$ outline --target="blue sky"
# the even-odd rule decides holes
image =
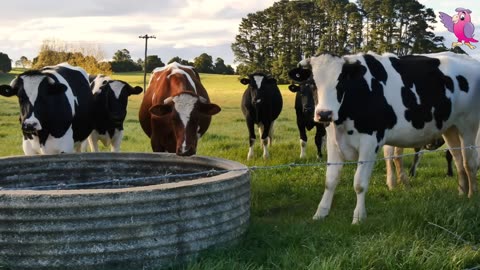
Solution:
[[[190,60],[204,52],[212,56],[224,58],[226,64],[233,64],[233,54],[230,48],[238,29],[241,19],[251,13],[267,8],[273,4],[275,0],[143,0],[139,1],[123,0],[85,0],[81,1],[35,0],[26,0],[19,4],[15,1],[2,2],[2,15],[0,19],[0,35],[3,39],[0,43],[0,52],[7,53],[15,62],[23,55],[30,59],[37,55],[42,41],[46,39],[63,41],[73,44],[80,43],[98,46],[104,51],[106,58],[111,58],[116,51],[125,48],[129,50],[133,59],[143,58],[145,41],[137,36],[149,33],[157,37],[149,41],[149,55],[158,55],[165,62],[175,56]],[[472,20],[476,27],[476,37],[480,40],[480,1],[476,0],[419,0],[425,6],[433,8],[438,16],[439,10],[451,15],[458,6],[472,9]],[[448,33],[443,25],[438,22],[434,32],[445,37],[449,46],[455,39],[453,33]],[[480,60],[480,42],[478,48],[472,51],[464,46],[464,50]]]

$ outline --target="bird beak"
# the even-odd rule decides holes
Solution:
[[[454,15],[452,18],[452,22],[455,23],[457,23],[459,20],[459,16],[458,15]]]

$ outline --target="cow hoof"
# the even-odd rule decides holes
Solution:
[[[316,221],[321,221],[325,219],[328,215],[324,215],[316,214],[311,218]]]

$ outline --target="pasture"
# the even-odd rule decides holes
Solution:
[[[271,159],[264,161],[261,157],[260,141],[257,136],[254,159],[247,161],[248,133],[240,107],[241,96],[245,88],[238,80],[238,76],[201,74],[201,79],[210,96],[212,102],[221,106],[222,111],[213,117],[211,126],[199,143],[198,154],[225,158],[260,168],[252,171],[251,220],[249,230],[241,242],[231,248],[208,251],[196,261],[182,267],[182,269],[394,269],[480,269],[480,196],[470,199],[457,196],[456,177],[446,177],[446,164],[443,151],[424,154],[410,189],[399,186],[393,191],[388,191],[385,182],[385,162],[376,162],[367,197],[367,221],[359,225],[350,225],[356,199],[353,184],[354,165],[346,165],[336,192],[330,216],[322,222],[314,222],[312,218],[323,192],[326,166],[317,160],[314,142],[314,131],[308,132],[309,139],[306,160],[299,159],[299,138],[295,121],[294,94],[287,90],[287,85],[279,85],[284,101],[284,108],[275,125],[275,137],[270,151]],[[17,99],[0,97],[0,156],[22,155]],[[142,99],[141,95],[130,97],[122,151],[133,152],[151,152],[150,142],[139,126],[137,113]],[[114,74],[112,78],[124,80],[133,85],[143,86],[143,73],[128,73],[124,74]],[[263,167],[292,163],[306,164],[310,166],[273,168],[267,169]],[[0,74],[0,84],[9,83],[17,70],[9,74]],[[405,162],[408,167],[414,158],[408,157]]]

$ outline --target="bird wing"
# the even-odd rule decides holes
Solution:
[[[454,24],[452,20],[452,17],[445,13],[441,12],[438,13],[440,14],[439,16],[441,20],[441,21],[447,29],[448,31],[453,32],[454,30]]]
[[[464,35],[468,38],[472,38],[474,34],[473,35],[475,27],[474,26],[471,22],[467,22],[464,27]]]

